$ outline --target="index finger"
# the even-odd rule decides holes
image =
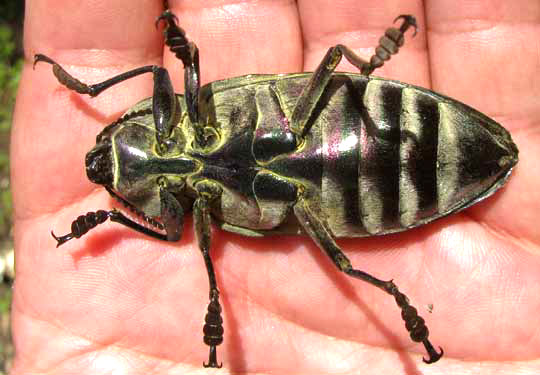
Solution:
[[[97,83],[127,70],[144,65],[162,63],[162,43],[160,34],[154,27],[154,20],[161,10],[162,2],[100,1],[85,2],[75,1],[56,2],[49,0],[36,0],[27,3],[24,35],[25,53],[25,62],[16,106],[13,135],[13,188],[17,219],[28,218],[55,211],[86,196],[94,188],[86,179],[83,162],[73,163],[81,160],[94,142],[95,136],[103,126],[109,123],[128,107],[139,100],[151,94],[152,81],[150,76],[130,80],[121,85],[114,86],[96,98],[81,96],[62,86],[53,75],[49,66],[41,63],[32,71],[33,54],[43,53],[55,60],[65,68],[69,73],[87,83]]]

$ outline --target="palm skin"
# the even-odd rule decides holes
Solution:
[[[422,364],[423,347],[410,341],[392,298],[370,286],[339,273],[309,239],[296,237],[250,239],[214,230],[212,252],[224,308],[225,342],[218,349],[218,360],[225,365],[220,373],[381,373],[390,374],[537,373],[540,369],[540,231],[537,226],[540,214],[540,65],[536,41],[540,31],[540,7],[537,1],[389,1],[325,0],[246,2],[170,1],[188,37],[200,47],[202,83],[249,73],[313,71],[329,46],[342,42],[368,59],[381,34],[397,14],[415,14],[421,30],[412,41],[409,34],[400,53],[374,74],[432,88],[481,110],[508,128],[520,150],[520,161],[506,188],[490,199],[462,213],[409,232],[381,238],[339,241],[355,266],[384,279],[393,279],[426,319],[433,343],[444,347],[446,356],[434,365]],[[31,68],[33,53],[46,53],[77,77],[91,84],[138,66],[161,63],[170,71],[177,91],[183,92],[182,64],[164,49],[162,36],[153,26],[162,9],[160,2],[62,1],[36,0],[27,2],[25,48],[27,58],[17,103],[12,148],[17,272],[13,308],[13,324],[16,358],[12,374],[106,374],[115,371],[133,374],[176,374],[199,370],[208,358],[201,331],[208,297],[208,278],[188,220],[181,243],[162,243],[111,223],[57,249],[49,231],[64,234],[78,215],[113,205],[106,192],[86,179],[83,155],[92,147],[100,130],[139,100],[151,95],[152,83],[150,76],[129,80],[90,100],[60,86],[46,65]],[[338,70],[356,71],[344,61]],[[423,306],[434,303],[432,315]]]

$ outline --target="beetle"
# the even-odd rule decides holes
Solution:
[[[184,213],[192,210],[197,241],[204,259],[210,285],[209,300],[203,329],[204,343],[210,347],[207,367],[219,367],[216,347],[222,343],[224,333],[219,293],[210,252],[212,221],[224,230],[247,236],[264,236],[278,234],[301,234],[309,236],[328,256],[340,271],[378,287],[395,298],[413,342],[422,342],[429,356],[424,362],[433,364],[443,356],[442,347],[437,351],[429,340],[429,332],[424,320],[392,280],[384,281],[354,267],[336,243],[334,238],[376,236],[408,230],[464,209],[488,197],[505,184],[518,160],[518,150],[507,131],[493,120],[460,102],[420,87],[370,75],[403,46],[405,31],[418,28],[414,16],[402,14],[393,21],[401,21],[401,26],[387,28],[370,60],[366,62],[344,45],[331,46],[314,73],[250,75],[213,82],[200,87],[199,56],[197,46],[187,38],[175,15],[168,8],[156,19],[156,24],[165,23],[165,42],[184,66],[185,94],[175,94],[167,70],[154,65],[138,68],[90,86],[73,77],[51,58],[41,54],[35,55],[34,66],[39,62],[50,63],[60,83],[81,94],[95,96],[111,86],[144,73],[152,73],[154,80],[153,96],[138,103],[97,135],[96,145],[86,156],[86,171],[90,181],[104,186],[108,193],[147,223],[143,225],[116,210],[89,212],[73,221],[70,233],[58,237],[51,231],[59,246],[73,238],[79,238],[93,228],[109,219],[150,237],[168,241],[178,241],[182,234]],[[344,55],[361,73],[340,73],[335,70]]]

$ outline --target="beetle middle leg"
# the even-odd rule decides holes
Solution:
[[[423,318],[419,316],[416,308],[410,305],[409,301],[406,295],[400,292],[392,280],[386,281],[378,279],[363,271],[353,268],[350,261],[335,242],[330,232],[322,221],[311,211],[307,202],[303,197],[300,197],[294,207],[295,214],[300,224],[307,233],[317,244],[331,259],[338,269],[350,276],[367,282],[381,289],[394,297],[397,304],[400,307],[402,316],[405,322],[406,329],[409,331],[411,339],[416,342],[422,342],[426,349],[429,355],[428,359],[423,358],[425,363],[432,363],[437,361],[442,357],[443,353],[442,347],[438,353],[429,340],[429,331]]]
[[[380,38],[379,43],[375,50],[375,53],[368,62],[356,55],[352,50],[345,46],[340,44],[329,48],[329,49],[319,65],[302,91],[293,111],[291,119],[291,130],[299,137],[303,138],[310,129],[306,125],[333,73],[340,62],[343,56],[353,65],[360,70],[362,74],[368,76],[376,69],[382,66],[392,55],[397,53],[399,49],[404,43],[404,34],[410,27],[414,27],[415,31],[413,37],[416,33],[416,19],[410,15],[400,15],[395,20],[403,19],[403,22],[399,28],[389,28],[385,31],[385,35]]]
[[[187,39],[185,31],[177,25],[178,18],[167,8],[157,19],[156,24],[157,26],[162,19],[166,22],[165,35],[165,42],[177,58],[181,60],[184,66],[185,99],[189,118],[194,127],[197,143],[203,146],[206,141],[204,135],[203,126],[199,124],[199,102],[200,74],[199,53],[198,48],[195,43]]]

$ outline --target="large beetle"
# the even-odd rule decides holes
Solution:
[[[50,58],[38,53],[34,61],[52,63],[54,74],[61,83],[79,93],[95,96],[112,85],[144,73],[152,73],[154,78],[154,96],[137,104],[99,134],[95,146],[86,156],[86,170],[90,180],[105,187],[107,191],[148,224],[143,226],[116,210],[90,212],[75,219],[69,234],[55,238],[60,245],[73,238],[78,238],[108,218],[151,237],[178,242],[182,233],[184,212],[192,210],[199,247],[203,254],[210,283],[209,303],[204,328],[204,342],[210,347],[209,362],[204,366],[219,367],[215,348],[224,340],[219,293],[210,256],[210,224],[212,220],[225,230],[248,236],[261,236],[284,233],[309,235],[342,272],[376,286],[394,297],[412,339],[423,343],[429,356],[424,362],[433,363],[443,355],[430,344],[427,326],[407,298],[392,281],[383,281],[354,268],[335,242],[334,237],[356,237],[380,235],[407,230],[464,209],[490,196],[505,183],[518,159],[518,151],[508,132],[493,120],[462,103],[420,87],[370,76],[404,44],[404,32],[417,24],[411,15],[399,16],[401,27],[387,29],[370,61],[364,61],[344,45],[331,47],[314,73],[250,75],[211,83],[200,88],[199,59],[197,46],[188,40],[171,12],[167,9],[156,22],[165,22],[165,42],[184,64],[186,93],[175,95],[167,70],[157,66],[146,66],[124,73],[98,84],[87,85],[74,78]],[[334,73],[343,55],[362,73]]]

